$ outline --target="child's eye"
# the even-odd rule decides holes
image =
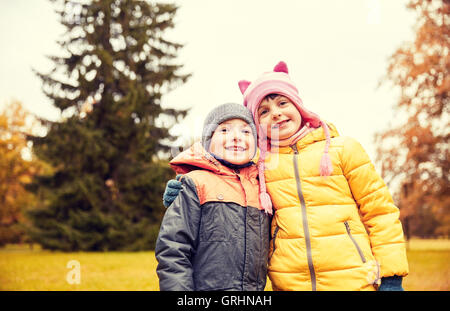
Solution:
[[[252,132],[250,130],[246,129],[245,128],[242,132],[245,134],[249,134]]]
[[[264,115],[268,112],[265,108],[263,111],[262,109],[259,113],[259,116],[263,116]]]
[[[222,127],[220,131],[223,133],[227,133],[228,132],[228,128],[223,127],[223,129]]]
[[[286,105],[288,103],[284,101],[282,101],[281,103],[280,101],[280,106]]]

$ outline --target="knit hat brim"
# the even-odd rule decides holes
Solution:
[[[277,94],[282,95],[290,99],[300,113],[304,122],[309,122],[312,127],[317,128],[320,124],[320,117],[316,114],[310,111],[304,106],[302,101],[298,94],[298,90],[285,73],[275,72],[263,74],[264,75],[250,84],[243,94],[244,96],[244,104],[251,112],[255,120],[255,123],[258,127],[259,123],[257,116],[257,110],[262,100],[269,94]]]
[[[224,122],[228,120],[235,119],[240,119],[247,123],[250,126],[254,140],[257,142],[257,132],[256,128],[251,112],[240,104],[232,103],[227,103],[219,106],[215,108],[209,113],[205,119],[202,134],[202,145],[208,152],[210,145],[212,136],[219,125]],[[256,154],[256,143],[255,148],[253,156]]]

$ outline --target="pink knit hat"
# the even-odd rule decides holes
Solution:
[[[258,133],[258,146],[260,149],[260,155],[258,163],[260,190],[260,202],[265,211],[272,215],[272,205],[270,197],[266,190],[264,174],[264,161],[266,152],[270,147],[270,143],[263,133],[258,119],[257,112],[259,105],[266,95],[273,94],[280,94],[290,99],[297,108],[300,113],[304,123],[308,122],[312,128],[317,128],[322,126],[326,136],[326,143],[323,155],[320,164],[320,176],[331,176],[332,166],[328,153],[330,142],[330,136],[328,126],[322,121],[318,115],[310,111],[305,108],[296,88],[289,77],[286,63],[280,61],[274,68],[273,72],[267,72],[263,74],[253,82],[242,80],[238,83],[241,92],[244,96],[244,104],[252,113]]]

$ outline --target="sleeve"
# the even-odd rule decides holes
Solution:
[[[167,210],[164,216],[156,243],[155,252],[155,256],[158,262],[156,271],[159,278],[160,290],[183,291],[195,290],[193,279],[192,257],[195,253],[200,221],[201,211],[195,184],[191,178],[185,176],[182,180],[182,185],[178,196]]]
[[[364,149],[356,140],[350,138],[346,138],[342,154],[342,168],[353,196],[359,208],[362,220],[368,232],[372,250],[376,260],[380,265],[381,272],[380,277],[386,277],[395,275],[404,276],[408,274],[408,267],[405,244],[402,225],[399,219],[399,210],[395,205],[391,195],[386,185],[383,180],[376,171],[374,166]]]

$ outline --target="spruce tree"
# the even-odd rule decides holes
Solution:
[[[170,147],[166,144],[176,139],[169,134],[170,126],[186,115],[186,110],[167,109],[161,106],[162,95],[188,80],[189,75],[180,73],[182,66],[174,62],[178,51],[183,45],[165,39],[164,32],[174,26],[173,18],[177,10],[175,5],[132,0],[74,1],[64,0],[53,0],[62,23],[68,29],[59,43],[64,52],[64,56],[51,56],[54,66],[53,70],[46,74],[35,72],[43,80],[43,90],[56,107],[60,109],[63,119],[57,122],[42,120],[48,127],[47,135],[30,137],[35,153],[54,168],[52,174],[38,176],[29,188],[39,196],[39,202],[28,215],[32,222],[29,233],[43,248],[67,251],[87,250],[92,251],[149,249],[153,247],[161,217],[164,212],[161,199],[165,184],[172,174],[165,160],[159,160]]]

